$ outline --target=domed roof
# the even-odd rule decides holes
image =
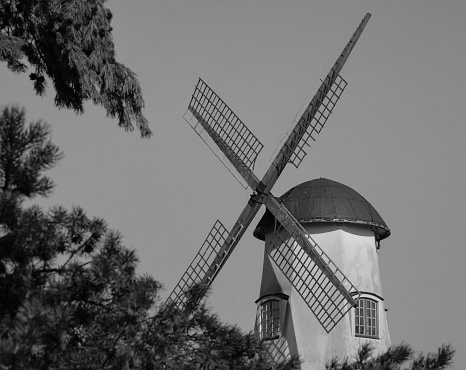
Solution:
[[[286,207],[300,223],[320,222],[347,223],[368,225],[374,228],[376,239],[381,240],[387,238],[390,234],[389,228],[374,207],[363,197],[353,189],[343,184],[328,179],[320,178],[314,180],[308,181],[294,187],[281,196],[280,199]],[[274,227],[274,216],[267,210],[254,231],[252,235],[261,240],[265,240],[265,233]]]

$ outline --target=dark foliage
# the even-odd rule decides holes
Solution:
[[[109,117],[118,119],[119,125],[127,130],[133,130],[135,124],[143,137],[149,137],[152,133],[142,112],[144,105],[141,89],[135,74],[128,68],[116,60],[111,25],[112,13],[104,5],[106,0],[77,0],[73,1],[53,0],[2,0],[0,4],[0,61],[5,61],[10,70],[17,73],[22,73],[28,70],[25,59],[34,70],[28,75],[38,96],[45,94],[48,77],[52,82],[56,92],[55,103],[58,108],[69,108],[81,114],[84,110],[84,102],[88,100],[105,108]]]
[[[439,349],[437,354],[429,354],[426,356],[421,353],[414,358],[414,350],[407,344],[402,344],[390,347],[386,352],[379,355],[374,355],[374,349],[369,343],[365,343],[361,347],[355,357],[351,359],[346,358],[342,360],[335,358],[326,366],[326,370],[397,370],[402,369],[409,370],[438,370],[445,369],[451,366],[454,352],[450,345],[442,345]]]

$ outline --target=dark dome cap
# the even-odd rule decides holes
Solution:
[[[314,180],[308,181],[294,187],[288,191],[279,198],[287,208],[300,223],[320,222],[345,223],[368,225],[373,228],[377,240],[381,240],[387,238],[390,234],[390,230],[375,208],[363,197],[353,189],[343,184],[328,179],[320,178]],[[267,210],[252,234],[260,240],[265,240],[265,236],[266,232],[273,229],[275,222],[273,215]]]

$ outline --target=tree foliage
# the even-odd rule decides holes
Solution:
[[[205,305],[205,301],[199,301],[198,297],[201,290],[195,287],[186,293],[188,304],[182,309],[177,308],[174,304],[163,305],[151,322],[150,328],[142,338],[141,344],[151,350],[145,353],[150,355],[143,366],[151,365],[158,369],[245,369],[266,370],[270,369],[283,370],[299,368],[299,362],[296,358],[280,363],[274,363],[262,343],[251,333],[245,334],[236,326],[222,323],[217,316],[212,314]],[[200,295],[205,296],[204,291]]]
[[[137,257],[134,250],[125,247],[119,234],[109,229],[103,219],[89,217],[79,206],[69,210],[58,206],[46,211],[37,206],[24,207],[24,200],[51,192],[54,183],[42,173],[61,158],[60,150],[50,141],[48,125],[40,121],[26,125],[23,110],[17,107],[3,108],[0,123],[0,279],[0,369],[249,369],[294,368],[291,363],[276,365],[271,364],[261,343],[251,334],[244,334],[238,327],[222,323],[203,303],[190,298],[197,294],[196,290],[187,293],[187,299],[194,303],[181,310],[171,305],[160,304],[157,299],[161,285],[150,276],[137,274]]]
[[[374,348],[368,343],[364,343],[358,351],[357,355],[351,359],[346,358],[342,360],[335,358],[326,366],[326,370],[396,370],[400,369],[411,370],[438,370],[445,369],[451,366],[454,352],[450,345],[443,345],[439,348],[437,353],[430,353],[426,355],[422,353],[415,356],[412,348],[407,344],[403,343],[399,345],[392,346],[385,352],[378,355],[374,355]]]
[[[105,108],[108,116],[118,119],[119,125],[127,130],[133,130],[135,124],[143,137],[148,137],[152,134],[142,110],[144,103],[140,86],[135,74],[127,67],[116,61],[111,25],[112,13],[105,6],[105,0],[2,0],[0,4],[0,61],[5,61],[10,70],[17,73],[26,72],[25,59],[34,70],[29,75],[34,89],[39,96],[46,92],[47,82],[46,77],[50,78],[56,91],[55,103],[58,108],[69,108],[81,114],[84,110],[84,102],[88,100]]]

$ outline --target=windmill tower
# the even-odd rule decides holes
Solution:
[[[264,234],[269,265],[281,273],[275,275],[288,282],[300,296],[303,304],[295,307],[307,312],[306,317],[312,314],[327,335],[336,329],[337,325],[358,303],[363,295],[345,274],[346,267],[341,269],[337,266],[340,261],[338,254],[326,254],[319,243],[328,243],[327,239],[312,238],[313,230],[307,230],[308,225],[303,226],[284,203],[272,195],[271,190],[288,163],[298,168],[312,142],[323,128],[347,84],[339,74],[371,16],[368,12],[359,25],[302,115],[278,152],[261,180],[253,172],[256,159],[263,146],[256,137],[224,102],[203,80],[199,79],[184,118],[195,131],[239,181],[244,186],[252,189],[253,193],[232,228],[228,230],[218,219],[200,249],[172,292],[167,301],[181,308],[186,306],[185,292],[194,285],[210,287],[263,204],[273,217],[274,227]],[[292,336],[284,336],[282,341],[292,349]],[[293,325],[294,331],[298,334],[298,325]],[[282,322],[281,328],[292,327]],[[271,304],[269,308],[271,312],[277,308]],[[287,295],[276,291],[277,295]]]
[[[377,253],[381,241],[390,235],[390,231],[380,215],[366,199],[349,187],[331,180],[321,178],[303,183],[289,190],[279,199],[303,227],[310,238],[322,247],[322,252],[336,264],[344,275],[358,287],[358,306],[336,322],[326,312],[332,305],[315,305],[316,301],[331,300],[332,289],[326,287],[327,282],[321,278],[322,273],[314,267],[311,278],[306,274],[313,262],[300,253],[299,247],[290,244],[271,213],[267,210],[254,231],[255,237],[266,242],[262,280],[257,307],[255,331],[265,342],[270,354],[278,361],[298,354],[303,361],[302,369],[324,369],[326,364],[334,357],[354,356],[363,342],[370,342],[377,352],[387,351],[390,341],[382,295]],[[292,279],[288,279],[272,258],[275,254],[274,260],[288,259],[297,273]],[[277,238],[276,233],[281,233],[283,237]],[[303,276],[307,277],[308,281],[303,282]]]

